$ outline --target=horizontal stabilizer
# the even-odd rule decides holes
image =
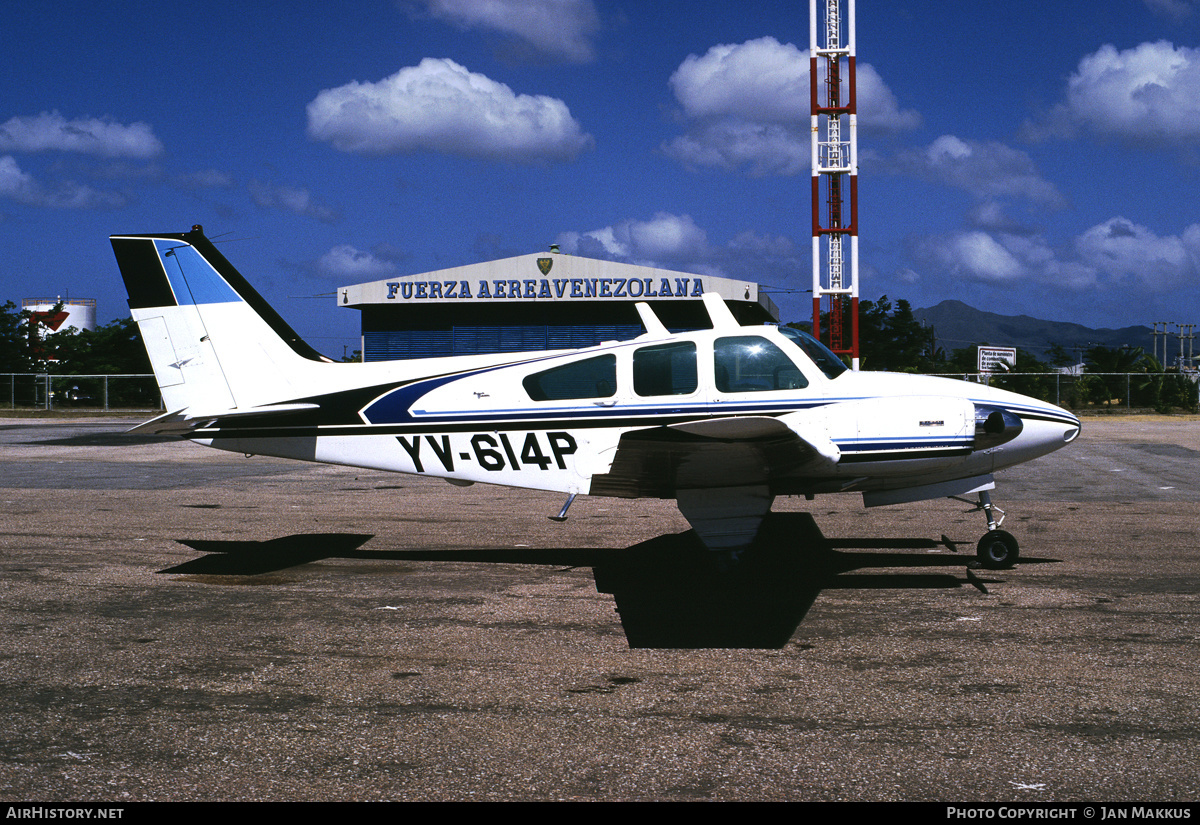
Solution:
[[[183,435],[208,425],[217,420],[252,416],[288,415],[294,413],[319,409],[319,405],[311,403],[269,405],[244,409],[229,409],[221,411],[206,411],[186,409],[166,413],[130,429],[128,433]]]

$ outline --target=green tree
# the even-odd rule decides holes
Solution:
[[[152,369],[136,324],[131,318],[115,320],[91,330],[66,329],[45,337],[40,347],[48,359],[45,363],[45,371],[58,375],[121,375],[150,373]],[[100,378],[81,378],[64,382],[55,382],[57,398],[68,404],[96,405],[105,397],[110,404],[152,406],[158,403],[158,392],[152,380],[106,381]]]
[[[1049,348],[1046,354],[1046,360],[1048,364],[1054,367],[1059,367],[1074,366],[1077,362],[1076,357],[1062,345],[1054,342]]]
[[[151,367],[136,324],[131,317],[112,321],[93,330],[63,330],[43,339],[42,346],[48,357],[48,371],[57,374],[122,374],[151,373]]]
[[[1142,347],[1128,347],[1112,348],[1096,345],[1085,352],[1085,361],[1088,373],[1094,373],[1103,389],[1101,400],[1107,405],[1159,406],[1162,368],[1154,358],[1145,354]]]
[[[0,373],[49,373],[53,375],[102,375],[147,374],[152,371],[137,326],[131,318],[116,320],[92,330],[80,331],[70,327],[52,333],[30,322],[30,312],[20,310],[10,301],[0,306]],[[150,380],[105,381],[101,379],[80,379],[69,382],[55,381],[53,390],[56,401],[85,403],[82,399],[97,400],[104,396],[113,404],[127,403],[153,405],[158,401],[157,389]],[[13,378],[12,393],[24,403],[41,404],[42,383],[32,378]]]
[[[931,372],[938,370],[943,354],[935,350],[932,330],[915,319],[911,306],[907,300],[899,298],[894,307],[885,294],[877,301],[861,301],[859,305],[859,346],[862,368],[868,370],[902,372]]]
[[[1199,409],[1197,383],[1188,376],[1177,373],[1170,373],[1162,375],[1162,387],[1156,411],[1167,413],[1176,408],[1182,409],[1188,412],[1195,413]]]
[[[28,311],[19,310],[12,301],[6,301],[0,308],[0,372],[17,373],[29,372],[32,368],[29,345]]]
[[[1011,371],[1011,375],[995,375],[991,380],[992,385],[1042,400],[1054,401],[1056,392],[1056,378],[1047,365],[1032,355],[1018,348],[1015,365]]]

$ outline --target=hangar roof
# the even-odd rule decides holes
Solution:
[[[729,301],[751,306],[763,321],[778,321],[778,309],[755,283],[582,257],[553,251],[524,255],[482,263],[340,287],[336,297],[340,306],[364,309],[368,307],[474,303],[566,303],[640,301],[657,302],[698,300],[704,292],[716,292]]]

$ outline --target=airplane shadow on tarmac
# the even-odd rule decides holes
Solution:
[[[822,589],[958,588],[968,584],[986,593],[986,585],[998,580],[980,578],[966,565],[975,555],[921,555],[899,552],[843,552],[837,548],[913,549],[956,548],[949,539],[826,539],[808,513],[772,513],[765,519],[755,542],[733,570],[722,570],[691,531],[657,537],[627,548],[497,549],[430,551],[365,551],[358,549],[374,536],[361,534],[301,534],[264,541],[179,540],[185,545],[208,555],[159,572],[176,574],[249,575],[267,573],[329,558],[546,565],[592,568],[598,591],[612,594],[631,648],[781,648],[787,643]],[[858,569],[955,567],[962,565],[965,578],[949,573],[892,573],[846,576],[840,575]],[[1023,565],[1051,560],[1022,558]]]

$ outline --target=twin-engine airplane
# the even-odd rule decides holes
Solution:
[[[804,332],[767,326],[742,327],[715,293],[703,296],[713,329],[670,334],[646,303],[636,305],[646,332],[636,339],[577,350],[495,354],[369,363],[333,363],[305,344],[195,226],[191,232],[112,236],[111,241],[168,412],[136,428],[143,432],[176,434],[209,446],[241,452],[441,477],[458,486],[481,482],[566,493],[560,520],[577,494],[675,499],[682,514],[724,567],[751,543],[776,496],[856,492],[870,506],[976,494],[989,528],[978,547],[979,562],[995,569],[1016,561],[1019,545],[1000,525],[989,497],[994,472],[1057,450],[1077,437],[1081,423],[1064,409],[1018,394],[963,381],[901,374],[852,372],[830,351]]]

